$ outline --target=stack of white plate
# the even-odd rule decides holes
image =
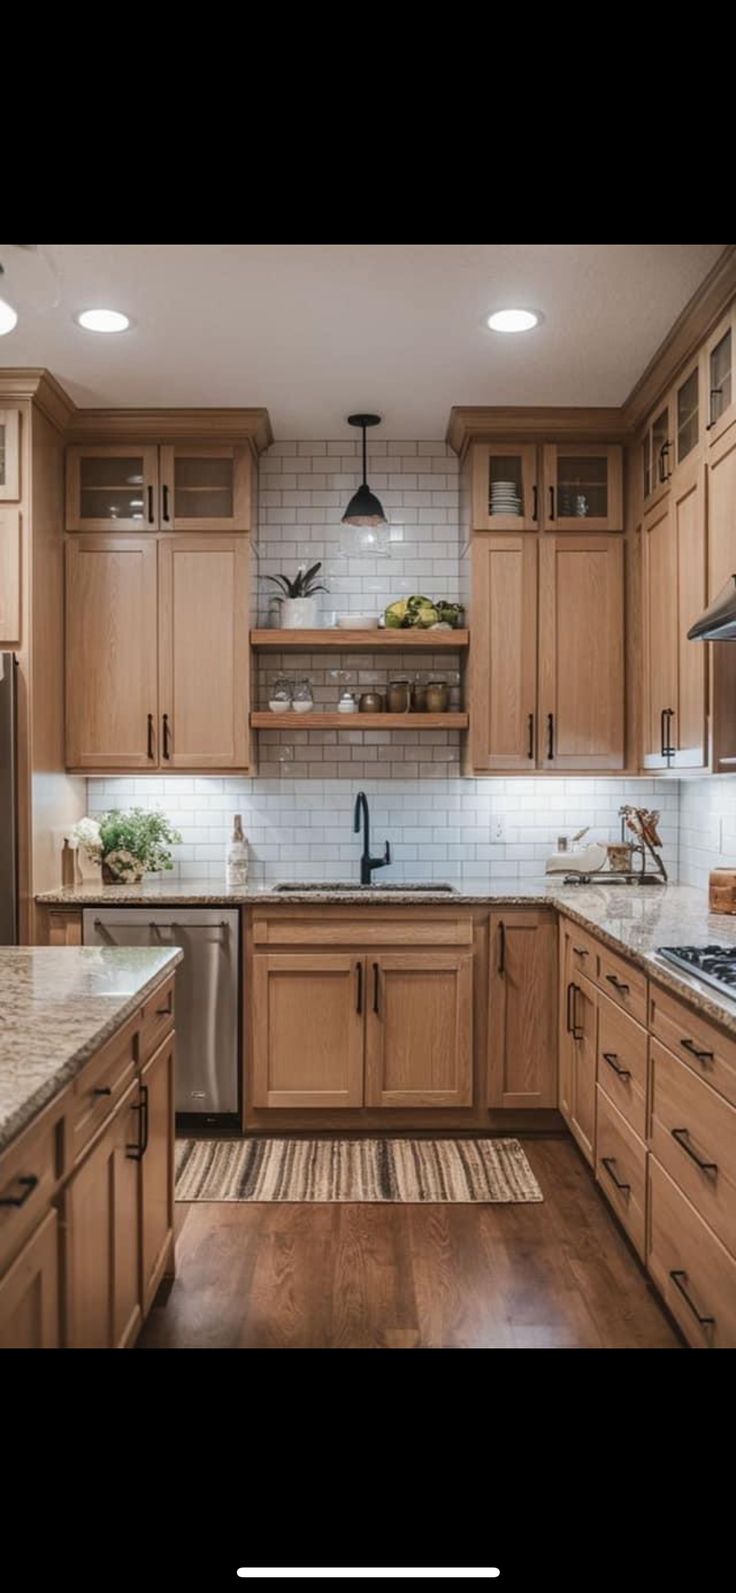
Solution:
[[[520,516],[522,507],[520,496],[515,482],[511,481],[495,481],[491,483],[490,504],[490,515],[501,515]]]

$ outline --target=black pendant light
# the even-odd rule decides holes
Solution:
[[[388,524],[380,501],[370,490],[367,483],[366,454],[366,428],[380,424],[381,417],[373,414],[355,414],[348,417],[348,423],[353,426],[361,427],[363,432],[363,483],[351,499],[342,518],[342,523],[358,527],[373,527]]]

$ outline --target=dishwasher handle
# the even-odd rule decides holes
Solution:
[[[229,928],[225,920],[215,924],[206,924],[184,923],[177,921],[162,922],[158,921],[149,921],[147,928],[156,930],[169,929],[186,929],[189,933],[193,930],[216,930],[221,931]],[[94,920],[94,928],[110,936],[110,926],[99,918]]]

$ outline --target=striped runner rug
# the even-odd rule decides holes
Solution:
[[[176,1147],[176,1200],[181,1201],[469,1203],[518,1203],[543,1201],[543,1196],[518,1139],[311,1139],[255,1137],[242,1140],[178,1140]]]

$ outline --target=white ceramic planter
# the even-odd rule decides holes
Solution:
[[[292,629],[314,629],[318,627],[318,597],[305,597],[303,598],[289,598],[282,601],[280,606],[281,628]]]

